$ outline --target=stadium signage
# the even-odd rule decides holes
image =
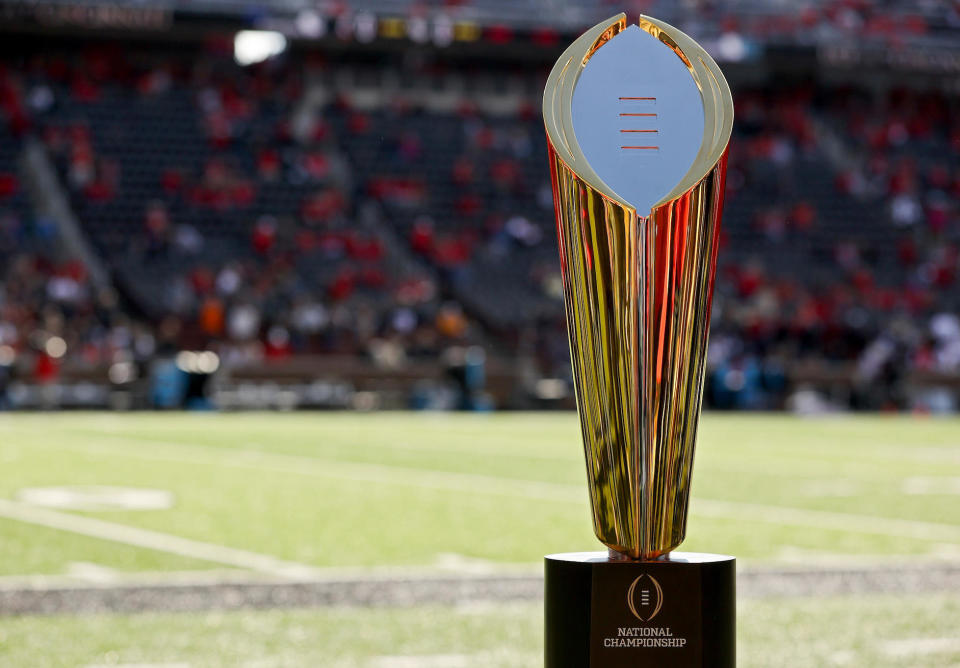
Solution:
[[[911,71],[935,74],[955,74],[960,72],[960,48],[925,48],[919,47],[902,50],[895,50],[871,46],[865,46],[854,44],[829,44],[820,46],[817,50],[817,58],[823,65],[834,68],[845,67],[861,72],[864,68],[887,69],[902,71]]]
[[[5,22],[17,22],[34,23],[48,27],[78,27],[90,29],[158,30],[167,30],[173,23],[173,13],[167,9],[157,8],[123,6],[109,3],[95,4],[34,3],[9,3],[2,6],[2,16]]]

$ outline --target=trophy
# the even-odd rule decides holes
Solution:
[[[588,30],[566,49],[549,74],[543,101],[572,365],[595,533],[609,551],[550,555],[545,560],[545,668],[731,667],[735,666],[735,559],[728,556],[674,552],[685,536],[695,441],[701,402],[728,146],[734,117],[730,90],[718,66],[700,45],[672,26],[646,16],[631,26],[622,13]]]

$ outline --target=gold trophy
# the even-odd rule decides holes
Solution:
[[[622,14],[589,29],[566,49],[551,71],[544,93],[543,112],[548,143],[572,365],[584,447],[594,530],[610,552],[548,556],[546,571],[546,668],[615,668],[619,666],[734,666],[734,558],[673,552],[685,537],[696,432],[700,412],[727,156],[733,118],[732,94],[719,68],[702,47],[672,26],[646,16],[630,26]]]

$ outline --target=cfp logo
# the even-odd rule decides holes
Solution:
[[[663,592],[659,583],[652,575],[642,574],[633,581],[627,592],[627,604],[630,611],[640,622],[649,622],[655,618],[660,611],[663,603]]]
[[[643,97],[621,96],[617,99],[621,104],[628,103],[620,108],[631,109],[628,111],[619,113],[622,122],[656,124],[658,114],[649,110],[656,104],[656,97]],[[631,127],[619,129],[621,140],[620,150],[659,151],[657,137],[659,130],[655,128],[644,128]]]

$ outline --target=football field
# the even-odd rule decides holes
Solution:
[[[574,413],[464,415],[403,413],[179,414],[0,414],[0,591],[63,590],[184,582],[392,580],[428,577],[537,576],[544,553],[599,548],[591,532],[578,422]],[[742,572],[896,569],[901,565],[940,568],[960,564],[960,421],[899,417],[837,417],[809,419],[782,416],[706,414],[700,427],[688,537],[682,549],[735,554]],[[0,616],[0,666],[207,665],[378,667],[538,666],[542,628],[537,601],[357,606],[346,600],[335,606],[257,610],[69,614]],[[739,623],[741,666],[960,666],[960,591],[866,592],[825,596],[742,597]]]

